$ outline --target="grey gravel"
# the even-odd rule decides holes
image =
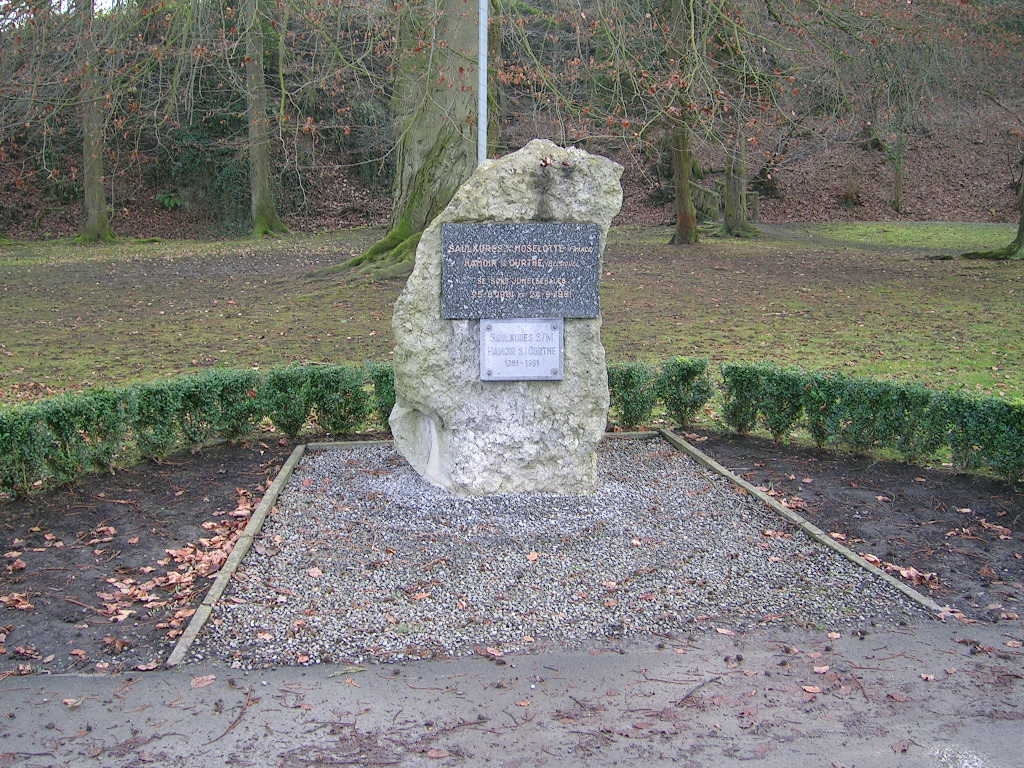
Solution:
[[[908,622],[924,612],[891,587],[814,542],[725,480],[661,441],[605,440],[599,452],[599,488],[593,496],[561,496],[531,493],[460,499],[423,481],[388,444],[308,450],[192,651],[192,660],[219,659],[245,669],[295,663],[390,661],[478,653],[494,655],[542,648],[675,635],[696,629],[738,631],[766,623],[832,628]]]

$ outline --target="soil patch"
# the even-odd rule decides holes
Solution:
[[[147,463],[29,499],[0,503],[0,529],[6,566],[0,573],[0,635],[0,673],[145,669],[165,659],[177,634],[209,585],[226,548],[291,450],[287,444],[257,442],[214,447],[161,464]],[[1002,482],[933,469],[781,446],[754,438],[709,434],[696,436],[699,447],[755,484],[769,488],[825,530],[842,534],[850,547],[899,565],[938,575],[932,596],[980,621],[1007,623],[1007,631],[1018,633],[1024,571],[1024,499]]]
[[[71,670],[98,671],[154,667],[164,661],[177,635],[210,585],[223,553],[290,452],[289,446],[268,442],[216,446],[194,455],[180,454],[160,464],[144,463],[108,476],[92,476],[73,486],[23,500],[0,503],[0,538],[6,555],[0,578],[0,633],[0,673],[50,672]]]

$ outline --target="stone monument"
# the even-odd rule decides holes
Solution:
[[[414,269],[394,309],[396,404],[389,419],[397,449],[426,480],[461,496],[534,491],[573,494],[592,492],[596,482],[596,449],[606,425],[608,402],[605,356],[600,337],[599,278],[607,229],[621,205],[620,166],[607,159],[537,139],[515,153],[482,163],[425,231],[418,245]]]

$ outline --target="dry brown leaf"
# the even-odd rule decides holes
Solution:
[[[319,578],[323,576],[323,571],[318,567],[314,566],[307,569],[307,574],[312,578]]]
[[[811,685],[802,685],[802,690],[810,694],[819,694],[823,691],[819,686]]]
[[[441,759],[446,758],[450,756],[450,751],[440,748],[431,748],[425,753],[428,758],[433,759]]]
[[[734,636],[736,633],[732,630],[727,628],[715,627],[715,631],[720,634],[730,636]]]
[[[206,674],[208,675],[195,676],[191,678],[191,682],[190,684],[192,689],[199,689],[211,685],[216,679],[216,675],[212,674]]]
[[[536,562],[539,558],[540,554],[535,551],[531,551],[526,555],[526,559],[531,562]]]
[[[814,666],[813,671],[817,674],[823,674],[827,673],[830,669],[830,665],[822,665],[818,666]]]

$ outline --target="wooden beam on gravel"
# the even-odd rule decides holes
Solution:
[[[727,479],[763,503],[814,540],[837,553],[849,561],[885,581],[905,596],[931,612],[934,619],[945,610],[933,599],[920,593],[899,579],[866,561],[856,553],[835,540],[825,532],[795,512],[750,483],[744,480],[679,436],[667,429],[658,429],[661,436],[675,448],[687,454],[704,466]]]

